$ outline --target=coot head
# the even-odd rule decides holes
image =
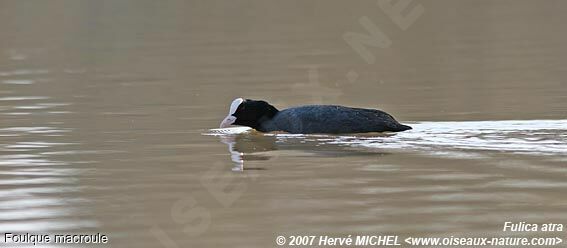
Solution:
[[[260,100],[256,100],[237,98],[232,102],[230,107],[228,116],[220,123],[220,128],[225,128],[231,125],[236,125],[247,126],[261,131],[261,123],[265,121],[269,120],[279,112],[276,108],[265,101]]]

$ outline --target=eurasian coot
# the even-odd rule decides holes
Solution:
[[[231,125],[235,125],[248,126],[261,132],[282,131],[295,134],[328,133],[330,134],[351,133],[381,132],[388,131],[397,132],[411,129],[411,127],[399,123],[389,114],[379,110],[372,109],[354,108],[332,105],[310,105],[290,108],[280,111],[265,101],[237,98],[231,104],[228,116],[222,122],[220,127],[225,128]]]

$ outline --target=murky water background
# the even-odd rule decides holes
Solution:
[[[501,233],[503,221],[553,222],[567,224],[567,159],[567,81],[567,34],[564,29],[566,5],[565,1],[438,1],[411,3],[407,9],[422,8],[423,12],[404,30],[374,1],[0,1],[0,228],[1,232],[106,233],[115,247],[272,247],[277,235],[360,235],[391,234],[404,236],[567,236],[563,233]],[[241,129],[214,130],[227,112],[232,98],[241,97],[266,99],[279,108],[304,104],[325,103],[384,109],[415,129],[399,134],[341,136],[262,134]],[[350,32],[368,34],[365,26],[391,40],[391,45],[372,47],[361,56],[342,37]]]

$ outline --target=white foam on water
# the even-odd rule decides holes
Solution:
[[[274,136],[283,143],[287,139],[304,139],[317,142],[321,144],[332,144],[375,149],[406,150],[422,151],[433,154],[463,154],[470,152],[493,151],[514,153],[546,155],[544,154],[567,155],[567,120],[503,120],[501,121],[461,121],[439,122],[417,122],[408,124],[414,129],[389,135],[378,134],[374,135],[367,134],[355,135],[331,135],[277,134],[269,133],[263,135]],[[250,128],[243,127],[212,129],[204,135],[213,135],[217,136],[242,134],[250,132]]]
[[[216,136],[230,135],[243,134],[248,132],[252,130],[251,128],[247,127],[231,127],[227,128],[217,128],[208,130],[208,132],[207,133],[203,133],[203,135]]]

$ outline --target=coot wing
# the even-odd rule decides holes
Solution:
[[[360,133],[369,132],[400,131],[410,129],[410,127],[400,124],[390,115],[382,111],[373,109],[350,108],[341,106],[327,105],[312,105],[287,109],[281,111],[266,125],[266,129],[270,131],[282,130],[291,133]]]

